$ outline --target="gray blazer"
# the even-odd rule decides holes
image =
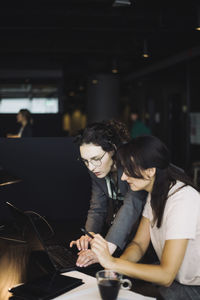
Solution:
[[[127,242],[134,227],[138,222],[141,216],[142,212],[146,199],[147,193],[144,191],[133,192],[130,188],[127,182],[121,180],[122,172],[121,168],[118,171],[118,185],[121,193],[124,197],[123,204],[117,214],[112,225],[109,229],[106,235],[106,240],[113,243],[123,250]],[[101,233],[105,223],[108,211],[108,201],[109,197],[105,178],[97,178],[94,174],[90,172],[90,174],[92,181],[92,194],[90,202],[90,206],[85,227],[88,231],[92,231],[96,233]]]

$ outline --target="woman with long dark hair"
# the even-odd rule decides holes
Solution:
[[[128,183],[132,191],[136,191],[145,190],[149,193],[147,199],[142,218],[136,234],[133,240],[126,249],[120,258],[115,258],[110,255],[104,240],[100,235],[95,235],[95,238],[91,241],[92,249],[96,254],[102,266],[119,272],[134,278],[143,280],[157,284],[169,288],[158,288],[164,299],[200,299],[200,196],[198,191],[195,187],[184,171],[171,165],[168,149],[159,139],[153,136],[143,136],[134,139],[120,148],[118,152],[118,157],[123,169],[122,179]],[[137,263],[145,253],[150,241],[151,241],[159,259],[160,263],[157,265],[150,265]]]
[[[116,152],[119,147],[130,140],[128,131],[125,125],[118,121],[113,120],[109,121],[94,123],[86,127],[82,133],[76,138],[80,149],[80,161],[88,168],[92,182],[92,194],[87,219],[85,226],[86,230],[93,234],[98,233],[105,235],[109,245],[110,252],[113,253],[117,247],[124,248],[131,233],[137,227],[145,201],[147,193],[143,192],[135,192],[131,191],[127,183],[121,180],[122,169],[116,167]],[[77,266],[86,266],[97,261],[96,255],[90,250],[88,250],[88,244],[91,239],[87,235],[83,235],[77,240],[70,243],[71,248],[75,243],[80,251]]]

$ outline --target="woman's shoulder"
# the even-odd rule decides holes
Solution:
[[[173,194],[178,191],[184,190],[186,192],[194,192],[198,194],[200,193],[192,186],[184,183],[184,182],[177,180],[175,184],[172,186],[171,187],[169,191],[169,195],[172,194]]]
[[[168,196],[168,200],[172,199],[174,203],[175,199],[177,201],[181,201],[183,204],[184,200],[186,202],[194,203],[196,202],[200,207],[200,194],[196,189],[189,185],[185,185],[183,182],[179,181],[177,181],[175,185],[170,189]]]

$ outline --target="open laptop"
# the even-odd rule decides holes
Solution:
[[[50,224],[41,216],[35,212],[23,212],[7,201],[6,204],[13,217],[13,228],[17,235],[16,239],[9,235],[4,238],[10,241],[17,241],[26,243],[35,254],[45,254],[33,260],[34,268],[36,264],[40,267],[34,269],[34,276],[28,277],[24,283],[12,288],[9,290],[12,295],[11,299],[48,300],[64,293],[84,283],[81,279],[65,276],[59,273],[76,269],[76,256],[68,249],[53,243],[54,242],[54,232]],[[26,269],[29,269],[31,265],[30,262]]]
[[[54,232],[50,224],[41,216],[35,212],[31,211],[27,211],[25,212],[19,209],[10,203],[6,202],[8,208],[13,217],[14,221],[14,225],[18,232],[18,235],[21,236],[21,240],[23,240],[30,244],[33,249],[39,252],[45,252],[48,260],[49,260],[48,265],[52,267],[52,271],[56,271],[57,273],[61,273],[73,270],[80,269],[76,265],[77,256],[71,251],[65,247],[60,245],[56,242]]]

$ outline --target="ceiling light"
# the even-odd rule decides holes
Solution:
[[[119,65],[116,59],[113,59],[112,62],[112,73],[115,74],[119,73]]]
[[[143,51],[142,56],[145,58],[149,58],[150,57],[150,53],[149,53],[147,45],[147,41],[145,40],[144,39]]]
[[[200,7],[198,7],[197,10],[197,26],[194,28],[198,31],[200,31]]]
[[[93,85],[98,84],[98,80],[97,79],[93,79],[92,82],[92,84],[95,84]]]
[[[112,71],[113,74],[117,74],[119,72],[117,68],[113,68]]]
[[[131,1],[129,0],[116,0],[114,1],[112,6],[114,7],[123,6],[130,6],[131,5]]]

